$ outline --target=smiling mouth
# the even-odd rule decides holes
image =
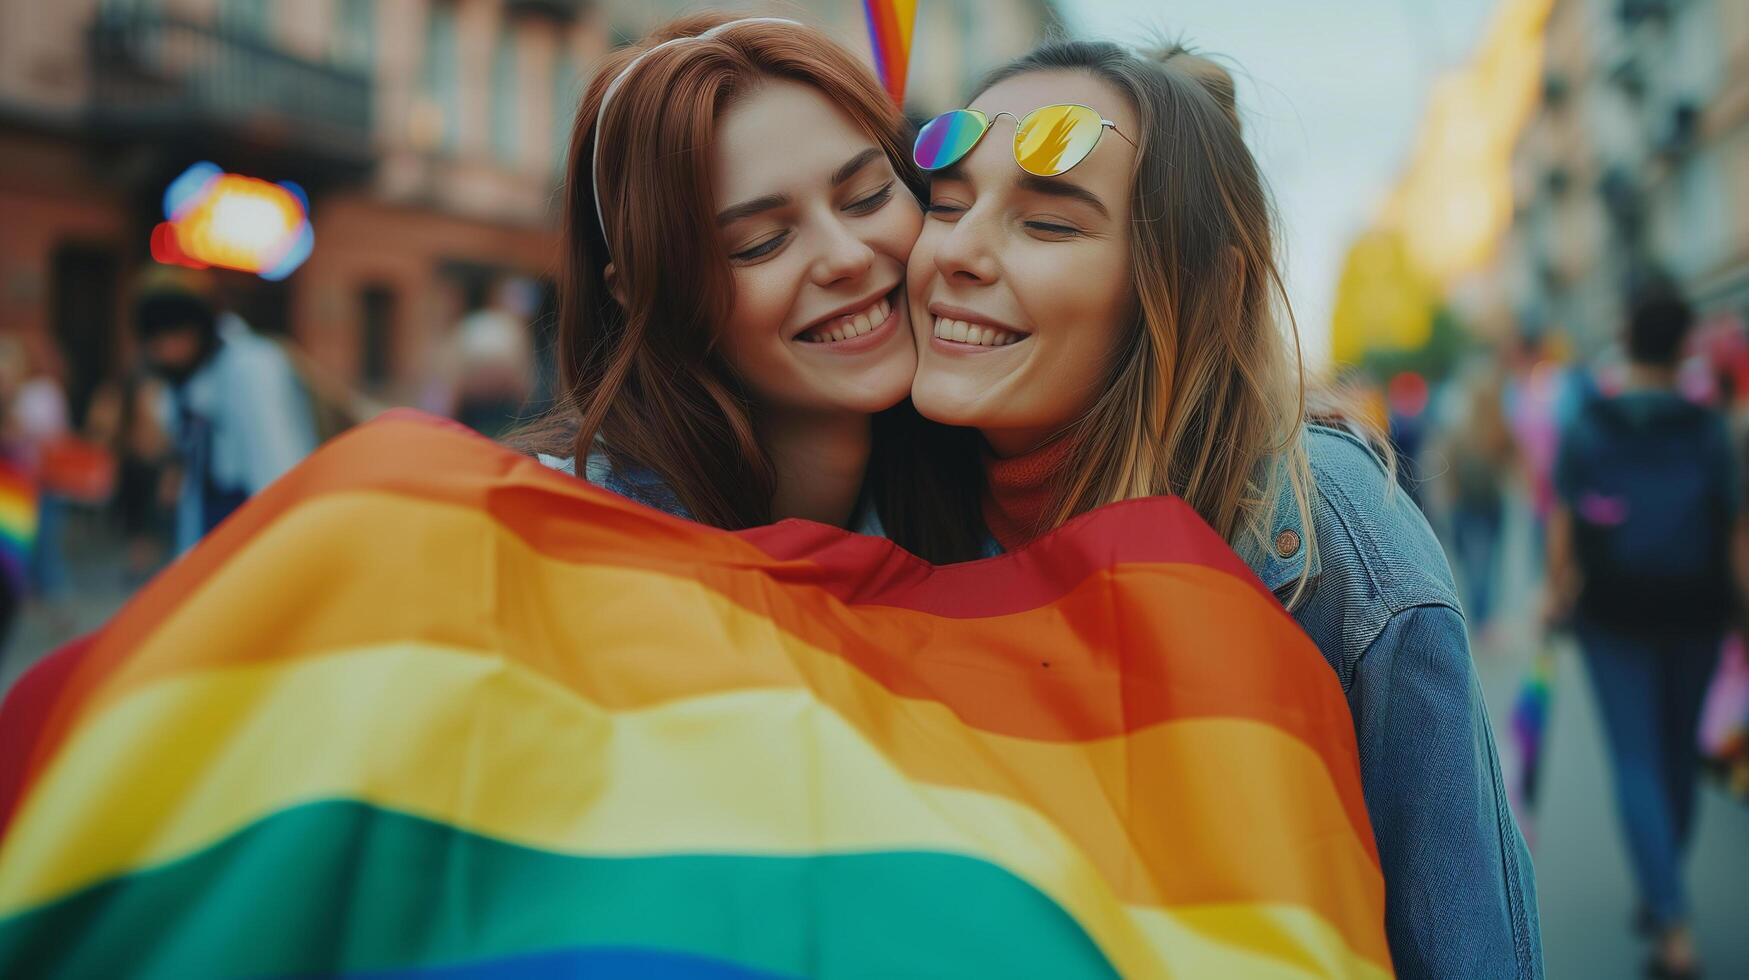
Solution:
[[[999,347],[1011,345],[1025,339],[1026,335],[990,325],[937,316],[934,321],[934,336],[938,339],[980,347]]]
[[[879,298],[867,307],[847,315],[834,318],[797,336],[797,340],[805,343],[826,344],[852,340],[872,333],[884,323],[892,313],[892,297],[890,293]]]

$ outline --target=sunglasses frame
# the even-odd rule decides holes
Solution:
[[[1032,109],[1022,117],[1005,110],[990,116],[981,110],[965,108],[951,110],[938,114],[920,127],[913,147],[912,162],[926,172],[935,172],[955,165],[971,153],[982,141],[998,119],[1006,116],[1014,120],[1016,124],[1013,146],[1015,161],[1022,170],[1036,176],[1059,176],[1085,161],[1097,147],[1103,138],[1104,131],[1108,129],[1135,148],[1135,141],[1119,130],[1115,122],[1106,118],[1093,107],[1078,103],[1053,103]],[[1024,135],[1029,129],[1027,121],[1041,112],[1056,108],[1068,108],[1085,109],[1100,121],[1100,134],[1081,156],[1069,166],[1050,174],[1038,174],[1027,168],[1021,158],[1020,145]],[[957,113],[967,113],[976,117],[983,123],[978,135],[965,149],[952,159],[932,167],[926,166],[917,160],[917,148],[929,127],[938,121]]]

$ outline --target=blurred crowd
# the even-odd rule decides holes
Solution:
[[[0,338],[0,644],[7,643],[19,613],[30,604],[60,639],[70,639],[76,625],[66,607],[73,592],[67,554],[73,517],[90,533],[119,543],[119,561],[105,564],[103,589],[129,593],[331,436],[382,411],[385,406],[324,371],[293,339],[258,332],[232,307],[222,273],[153,265],[131,286],[130,325],[134,361],[92,393],[81,424],[74,424],[64,372],[53,350],[9,336]],[[527,279],[506,278],[483,307],[470,311],[449,330],[426,383],[417,394],[419,408],[455,419],[489,437],[499,437],[540,408],[546,396],[530,323],[538,311],[540,287]]]
[[[1742,642],[1749,552],[1742,474],[1749,465],[1749,349],[1740,323],[1718,321],[1698,330],[1694,311],[1673,282],[1655,276],[1632,287],[1616,344],[1590,363],[1565,360],[1554,337],[1523,338],[1504,350],[1478,350],[1432,391],[1417,375],[1392,378],[1380,399],[1402,458],[1399,475],[1439,530],[1461,589],[1478,655],[1500,657],[1529,651],[1527,672],[1511,724],[1517,776],[1512,791],[1526,835],[1532,834],[1556,638],[1574,641],[1599,715],[1613,782],[1616,810],[1638,895],[1632,926],[1655,944],[1659,967],[1697,962],[1683,864],[1693,835],[1701,766],[1711,766],[1735,795],[1749,798],[1749,668]],[[1509,515],[1518,513],[1528,547],[1529,594],[1505,595]]]

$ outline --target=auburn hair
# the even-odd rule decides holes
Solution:
[[[908,158],[907,124],[866,67],[822,31],[767,19],[732,25],[712,36],[652,50],[671,38],[691,38],[736,19],[731,15],[707,14],[677,19],[605,60],[586,89],[573,126],[563,191],[563,260],[558,276],[557,356],[559,395],[553,411],[511,440],[524,450],[573,456],[580,467],[591,451],[604,452],[616,468],[637,467],[656,473],[698,521],[733,530],[770,522],[775,475],[757,436],[749,392],[718,351],[715,328],[733,308],[733,281],[727,257],[713,232],[717,207],[711,181],[711,147],[718,118],[769,79],[792,80],[815,88],[884,150],[901,181],[920,199],[925,183]],[[908,403],[875,417],[875,455],[889,462],[870,467],[873,499],[890,500],[929,490],[911,484],[924,469],[892,446],[921,427]],[[616,89],[604,113],[600,106],[610,83],[648,51]],[[931,549],[911,532],[900,542],[921,553]],[[959,521],[942,521],[956,537],[975,533]]]

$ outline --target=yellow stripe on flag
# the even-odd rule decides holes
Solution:
[[[1076,918],[1124,974],[1254,975],[1259,972],[1383,975],[1378,962],[1350,951],[1333,926],[1301,907],[1265,902],[1164,909],[1126,904],[1080,850],[1040,813],[1003,796],[919,783],[900,770],[842,717],[800,690],[756,690],[703,696],[638,711],[609,711],[497,656],[407,644],[285,663],[197,673],[151,685],[83,724],[22,809],[0,852],[0,916],[105,878],[184,857],[280,809],[322,799],[356,799],[530,847],[603,856],[669,853],[796,854],[914,849],[950,852],[984,859],[1032,883]],[[1315,763],[1304,745],[1268,726],[1243,721],[1199,720],[1162,725],[1154,734],[1174,744],[1170,755],[1220,766],[1297,754],[1307,769]],[[1319,844],[1337,849],[1319,868],[1361,867],[1363,855],[1345,834],[1334,833]],[[1302,956],[1306,937],[1341,961],[1287,963],[1263,952]]]

